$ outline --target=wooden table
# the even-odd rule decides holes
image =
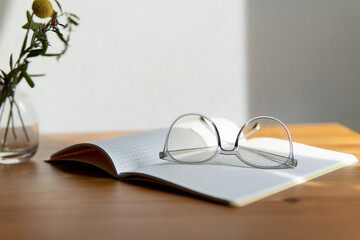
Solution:
[[[56,151],[73,143],[93,140],[116,135],[121,133],[46,135],[41,137],[40,148],[36,156],[30,161],[16,165],[0,165],[0,239],[146,239],[328,239],[360,239],[358,227],[360,223],[360,164],[355,164],[325,175],[249,205],[242,208],[233,208],[197,198],[173,189],[147,183],[133,183],[118,181],[102,171],[84,164],[68,164],[52,165],[43,161]],[[290,125],[289,129],[295,141],[328,149],[350,153],[360,159],[360,135],[339,124],[313,124],[311,125]]]

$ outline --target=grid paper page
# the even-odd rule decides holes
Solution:
[[[197,192],[204,196],[209,196],[216,199],[225,201],[234,206],[242,206],[311,179],[343,167],[358,161],[353,155],[326,150],[297,143],[294,143],[294,149],[295,157],[299,162],[298,166],[293,169],[258,169],[244,166],[235,156],[228,156],[220,155],[215,161],[202,165],[193,165],[170,163],[161,163],[157,165],[143,167],[131,172],[152,176],[174,184],[182,188]]]
[[[168,129],[160,129],[156,130],[126,135],[105,139],[89,142],[102,148],[109,156],[112,160],[119,175],[122,172],[132,170],[139,167],[151,165],[164,162],[164,160],[159,160],[159,152],[162,151],[165,143],[165,140]]]

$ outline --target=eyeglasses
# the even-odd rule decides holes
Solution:
[[[164,149],[159,155],[160,159],[181,163],[199,164],[208,162],[216,157],[220,154],[227,155],[234,155],[244,163],[252,167],[259,168],[273,169],[286,168],[293,168],[297,166],[297,161],[294,157],[292,140],[289,131],[283,122],[275,118],[267,116],[256,117],[245,123],[237,134],[235,142],[228,139],[221,139],[218,128],[211,119],[203,115],[194,113],[185,114],[177,118],[172,124],[166,137]]]

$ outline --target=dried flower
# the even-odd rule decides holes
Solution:
[[[26,13],[27,22],[21,27],[26,30],[26,32],[18,57],[15,59],[13,54],[10,55],[9,64],[10,70],[7,72],[0,68],[0,124],[2,119],[6,117],[4,111],[7,102],[10,102],[10,108],[6,122],[5,133],[0,142],[0,152],[3,149],[7,141],[7,137],[10,132],[13,132],[15,140],[16,139],[13,121],[14,121],[14,114],[18,113],[21,119],[21,115],[14,97],[13,87],[17,85],[24,79],[30,87],[34,87],[35,85],[33,78],[42,76],[45,74],[31,74],[27,72],[32,59],[39,57],[54,57],[58,59],[65,54],[69,46],[70,34],[74,26],[78,26],[79,17],[73,13],[63,12],[62,8],[58,0],[53,0],[56,4],[59,12],[55,12],[49,0],[34,0],[32,6],[33,14],[28,11]],[[49,48],[50,44],[48,36],[49,33],[54,33],[58,40],[64,45],[60,52],[49,52]],[[52,17],[46,22],[35,22],[34,15],[40,18]],[[25,135],[27,135],[24,124],[22,123]],[[62,20],[64,24],[61,24],[58,19]],[[11,126],[14,131],[9,131]],[[3,130],[1,125],[0,133]]]
[[[34,0],[33,4],[32,5],[32,9],[35,15],[40,18],[45,18],[50,17],[52,16],[54,12],[51,2],[48,0]]]

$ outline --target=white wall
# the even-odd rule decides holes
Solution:
[[[31,67],[34,73],[45,72],[48,76],[38,79],[36,89],[24,88],[34,101],[39,112],[42,132],[100,131],[153,128],[168,125],[178,115],[185,112],[196,111],[213,116],[225,116],[241,124],[248,117],[267,114],[275,116],[289,123],[338,121],[360,132],[359,90],[360,86],[360,0],[314,0],[310,1],[288,0],[132,0],[75,1],[61,0],[64,9],[75,12],[82,18],[80,27],[74,32],[70,52],[60,61],[34,62]],[[30,7],[32,0],[26,5],[22,0],[0,0],[0,8],[8,1],[7,10],[0,24],[0,66],[6,65],[11,49],[19,49],[24,33],[19,27],[25,22],[25,10]]]
[[[249,111],[250,115],[269,114],[276,116],[287,122],[339,122],[360,131],[360,8],[360,0],[314,0],[310,1],[288,0],[248,0],[247,5],[247,33],[248,51]]]
[[[7,8],[8,0],[0,0],[0,37],[1,35],[2,26],[4,22],[4,15]]]
[[[38,110],[40,121],[41,133],[60,132],[103,131],[154,128],[169,125],[175,117],[183,113],[196,111],[212,116],[224,116],[241,124],[247,117],[245,69],[245,27],[244,2],[240,0],[183,0],[179,1],[157,0],[122,0],[82,1],[60,0],[64,10],[73,12],[81,16],[81,24],[72,35],[71,49],[59,62],[51,61],[34,60],[30,67],[31,73],[47,73],[45,77],[36,79],[36,88],[30,90],[24,82],[22,87],[32,99]],[[32,0],[25,4],[23,0],[9,0],[8,5],[0,31],[0,66],[7,66],[10,52],[19,49],[25,32],[19,28],[26,22],[25,11],[30,8]]]

